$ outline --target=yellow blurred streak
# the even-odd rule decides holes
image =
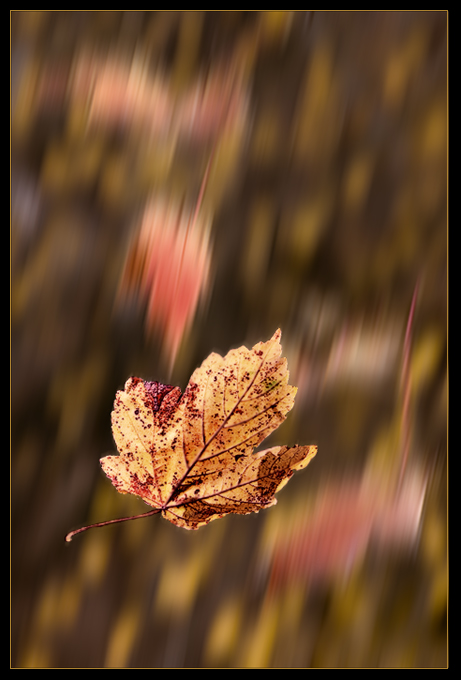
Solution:
[[[264,42],[278,42],[286,39],[292,23],[294,11],[278,10],[280,11],[266,11],[268,10],[260,12],[260,22],[262,38]]]
[[[360,443],[369,403],[369,399],[365,392],[361,393],[353,389],[346,382],[342,397],[338,403],[339,407],[336,412],[336,421],[334,426],[342,433],[342,445],[345,451],[356,452],[360,449]],[[347,398],[343,399],[345,394],[347,394]]]
[[[343,194],[343,199],[344,209],[355,215],[361,208],[363,209],[367,199],[373,174],[375,159],[372,153],[365,151],[355,155],[351,160],[348,167],[345,172]]]
[[[414,29],[405,43],[404,54],[402,55],[403,59],[408,60],[409,63],[414,72],[418,72],[421,67],[422,63],[426,56],[428,49],[428,35],[426,29],[419,27]]]
[[[294,635],[296,635],[303,613],[305,604],[303,588],[298,585],[293,585],[289,584],[285,592],[284,592],[280,615],[280,627],[286,632],[288,630]]]
[[[106,529],[90,531],[83,538],[83,544],[80,555],[79,571],[82,581],[92,587],[98,587],[107,572],[108,564],[112,549],[114,534],[110,529]],[[144,503],[132,497],[112,493],[113,489],[108,482],[101,477],[101,481],[97,486],[93,495],[91,507],[88,516],[88,524],[102,519],[111,519],[115,517],[131,516],[144,511],[146,507]]]
[[[259,200],[253,202],[250,213],[245,246],[244,246],[242,258],[242,273],[248,292],[251,296],[259,294],[268,273],[269,261],[271,250],[274,230],[273,211],[273,205],[271,201],[267,200]]]
[[[399,108],[403,101],[409,86],[411,78],[417,76],[417,72],[421,65],[427,50],[427,37],[424,31],[416,28],[403,45],[395,49],[388,57],[388,59],[383,77],[383,94],[384,102],[394,111]]]
[[[414,393],[417,393],[425,387],[434,376],[436,371],[440,364],[445,346],[446,341],[442,331],[434,327],[429,329],[419,338],[415,342],[412,353],[410,373],[411,377],[411,383]]]
[[[87,357],[85,363],[72,370],[57,374],[53,380],[49,394],[49,404],[52,410],[59,414],[59,425],[56,440],[56,446],[58,450],[70,448],[79,440],[84,428],[89,412],[96,406],[95,402],[99,396],[99,386],[104,384],[107,368],[107,357],[96,351]]]
[[[243,608],[241,600],[233,598],[223,602],[220,607],[210,627],[206,642],[205,653],[205,658],[209,666],[218,665],[224,663],[229,659],[234,652],[238,639],[242,623],[242,618]]]
[[[421,237],[418,226],[415,222],[415,215],[412,215],[409,220],[401,229],[397,230],[394,238],[393,251],[392,255],[395,263],[396,261],[401,268],[405,267],[410,270],[418,257],[421,246]]]
[[[88,102],[81,100],[83,101],[73,101],[68,111],[66,122],[66,129],[65,133],[66,139],[73,142],[77,142],[86,137],[89,126],[88,121]]]
[[[235,177],[239,170],[239,163],[244,141],[244,121],[238,120],[231,128],[224,131],[216,147],[216,151],[212,163],[207,186],[204,196],[203,203],[209,210],[220,204],[223,198],[232,186]]]
[[[59,596],[59,601],[56,619],[56,623],[59,627],[63,626],[69,629],[75,621],[77,617],[82,597],[82,589],[79,576],[75,574],[70,574],[65,581],[61,589]]]
[[[73,187],[82,188],[90,186],[96,181],[102,161],[103,155],[103,145],[101,140],[92,140],[91,143],[77,149],[69,156],[72,160],[70,171],[70,180]]]
[[[131,496],[118,494],[114,495],[112,486],[108,482],[104,475],[101,475],[100,480],[95,490],[92,498],[92,502],[89,514],[90,521],[96,521],[105,515],[110,515],[115,512],[120,512],[121,506],[125,512],[128,509],[129,505],[141,507],[145,508],[145,504]],[[109,536],[108,530],[102,532],[102,533]],[[95,532],[93,536],[99,535],[101,532]]]
[[[155,606],[156,610],[162,614],[171,614],[177,618],[181,618],[189,613],[195,599],[202,579],[204,556],[197,554],[191,556],[182,563],[178,562],[174,564],[170,562],[164,565],[160,578]]]
[[[141,548],[146,555],[146,546],[149,545],[152,539],[152,531],[153,523],[162,521],[160,517],[155,517],[143,520],[124,523],[120,526],[122,547],[126,554],[131,555],[135,554]],[[137,513],[139,509],[139,504],[137,499],[133,499],[137,505],[133,504],[133,514]],[[152,554],[156,563],[158,554],[156,547],[152,545]]]
[[[443,381],[436,399],[435,415],[437,416],[442,427],[447,424],[448,398],[448,379],[446,369],[443,380]]]
[[[91,587],[96,587],[100,586],[107,571],[112,545],[112,537],[108,532],[100,531],[89,532],[85,538],[83,546],[81,548],[78,570],[79,575],[84,583]]]
[[[277,507],[277,512],[267,513],[264,522],[263,530],[261,536],[261,546],[263,550],[265,549],[271,551],[278,536],[284,533],[284,530],[289,527],[289,524],[296,515],[290,512],[288,505],[284,504],[279,504]]]
[[[305,94],[306,99],[310,104],[310,109],[318,115],[324,110],[328,102],[331,92],[333,72],[334,73],[332,45],[325,44],[319,45],[317,50],[313,55],[310,65],[308,79]]]
[[[289,223],[286,227],[279,230],[279,243],[281,248],[283,248],[283,241],[288,235],[290,246],[290,253],[293,263],[303,265],[309,262],[316,250],[318,244],[325,229],[330,212],[332,204],[326,192],[318,196],[312,197],[310,201],[304,205],[301,205],[292,218],[289,218]]]
[[[416,646],[416,642],[411,642],[407,639],[403,640],[399,639],[395,641],[394,646],[388,646],[380,660],[379,666],[381,667],[401,669],[406,668],[414,668],[416,664],[416,659],[417,653]]]
[[[445,561],[446,553],[446,530],[440,517],[435,509],[426,513],[423,530],[421,545],[424,557],[424,561],[429,565],[435,566]]]
[[[319,44],[313,54],[303,93],[298,106],[297,117],[297,122],[294,128],[293,149],[294,154],[302,159],[308,158],[316,160],[318,164],[324,161],[328,161],[337,143],[341,116],[341,110],[336,76],[334,66],[332,49],[330,45],[326,43],[322,45]]]
[[[57,582],[50,577],[43,590],[39,601],[35,610],[35,617],[34,626],[37,632],[42,634],[51,629],[56,621],[56,614],[58,606],[59,594],[59,587]]]
[[[28,646],[18,664],[19,668],[29,668],[33,669],[42,668],[52,668],[52,655],[48,646],[41,642],[39,643],[33,642]]]
[[[401,53],[397,52],[390,55],[385,71],[383,81],[383,94],[384,102],[390,109],[395,110],[400,106],[406,91],[408,84],[408,71],[406,66],[403,62]]]
[[[127,604],[122,610],[116,620],[110,632],[104,666],[109,668],[114,667],[124,668],[128,665],[131,652],[135,643],[140,624],[141,608],[135,604]]]
[[[156,600],[153,606],[153,614],[173,616],[178,619],[189,616],[196,596],[202,583],[206,583],[207,574],[215,562],[217,550],[222,550],[222,544],[226,536],[226,527],[224,522],[216,522],[203,534],[199,543],[195,544],[190,554],[182,558],[175,550],[176,543],[171,540],[172,536],[168,528],[162,536],[161,552],[164,557],[163,569],[160,574]],[[158,558],[158,548],[151,553]]]
[[[392,497],[397,488],[398,475],[399,473],[402,448],[401,413],[398,412],[388,426],[382,429],[377,433],[368,455],[366,465],[364,477],[364,482],[376,486],[375,481],[380,480],[379,488],[381,498],[386,497]]]
[[[283,595],[277,627],[277,633],[274,643],[274,650],[270,664],[274,667],[281,665],[291,667],[296,664],[297,658],[305,659],[305,652],[304,645],[299,649],[303,633],[302,622],[302,617],[304,609],[306,605],[305,594],[305,589],[301,586],[288,583]]]
[[[355,571],[347,581],[346,587],[340,583],[336,585],[336,595],[332,600],[332,615],[339,629],[346,629],[351,630],[356,625],[360,625],[372,616],[373,609],[369,603],[375,599],[376,594],[368,592],[359,568]]]
[[[182,87],[188,82],[196,69],[199,53],[203,22],[203,11],[185,11],[181,17],[177,47],[173,69],[172,76],[173,83],[177,86]]]
[[[270,667],[271,658],[278,629],[279,613],[279,603],[275,600],[270,600],[266,599],[262,606],[257,620],[252,628],[246,628],[244,640],[242,640],[241,649],[238,660],[238,665],[244,668],[265,668]]]
[[[430,615],[433,621],[441,618],[448,609],[448,571],[446,563],[445,561],[438,568],[432,582],[429,597]]]
[[[34,111],[34,100],[36,88],[39,77],[39,64],[29,61],[22,75],[14,108],[11,123],[11,133],[13,142],[20,142],[28,133],[33,121]]]
[[[20,658],[19,667],[29,668],[50,667],[52,657],[49,639],[50,634],[56,625],[58,619],[59,595],[59,587],[57,582],[53,578],[49,578],[34,609],[32,623],[27,640]]]
[[[337,582],[331,601],[331,611],[327,625],[322,629],[322,639],[320,650],[324,644],[323,654],[318,656],[321,667],[344,667],[354,666],[359,667],[366,666],[370,657],[373,635],[376,624],[376,607],[380,594],[377,584],[370,588],[364,578],[363,570],[356,565],[352,579],[347,581],[347,586]],[[332,634],[337,640],[331,639]]]
[[[279,503],[277,507],[277,512],[268,513],[264,520],[263,530],[260,537],[257,550],[258,554],[258,567],[262,573],[270,572],[272,560],[279,544],[281,540],[287,536],[291,538],[303,511],[307,513],[306,502],[304,498],[302,503],[298,502],[297,506],[293,510],[293,504],[283,503]]]
[[[444,159],[447,149],[447,116],[446,101],[434,103],[425,118],[421,132],[421,136],[419,150],[422,162],[431,164]]]
[[[154,151],[149,144],[144,146],[137,160],[135,171],[136,178],[134,182],[140,191],[150,192],[157,187],[164,184],[168,178],[171,169],[175,151],[175,140],[172,139],[162,144],[156,145]]]
[[[70,184],[69,179],[70,167],[68,151],[68,147],[51,142],[48,147],[44,158],[41,170],[41,182],[45,191],[49,190],[56,192],[61,192],[67,190]]]
[[[112,153],[108,156],[102,170],[100,181],[100,192],[102,200],[110,206],[118,206],[129,198],[129,189],[132,185],[132,175],[128,165],[128,160],[125,153]]]
[[[35,432],[29,430],[24,433],[23,439],[20,442],[16,443],[14,457],[12,460],[13,483],[12,484],[13,491],[12,496],[16,494],[20,497],[28,492],[34,485],[41,459],[40,452],[40,444],[36,436]]]
[[[445,212],[446,206],[446,190],[448,142],[447,135],[447,100],[440,96],[427,110],[419,123],[414,126],[413,143],[413,156],[414,168],[411,198],[416,209],[419,221],[427,221],[438,216],[437,210]],[[440,231],[441,235],[448,230],[444,219]]]
[[[30,10],[28,11],[15,11],[15,15],[19,15],[19,31],[23,36],[23,40],[32,40],[40,31],[48,18],[50,11],[43,11]]]
[[[382,240],[378,248],[373,253],[372,258],[372,268],[371,275],[376,282],[381,285],[387,286],[389,281],[393,279],[403,266],[407,267],[413,265],[415,257],[421,244],[420,233],[416,222],[417,216],[413,209],[404,215],[396,217],[393,229],[386,240]]]

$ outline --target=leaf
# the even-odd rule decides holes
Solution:
[[[183,395],[179,388],[131,377],[116,395],[112,417],[113,436],[120,455],[107,456],[101,459],[101,467],[119,492],[137,495],[175,525],[189,529],[195,529],[229,513],[247,514],[276,504],[275,493],[283,487],[295,471],[306,467],[317,451],[317,446],[276,446],[254,454],[253,450],[284,421],[294,402],[296,388],[289,385],[286,359],[281,358],[280,329],[268,342],[256,344],[251,350],[243,347],[229,351],[225,358],[213,352],[193,374]]]
[[[208,74],[202,74],[179,93],[168,78],[157,69],[153,73],[148,64],[148,58],[140,53],[131,59],[124,57],[115,51],[104,56],[84,49],[76,55],[71,67],[52,64],[45,65],[35,88],[35,104],[38,108],[50,111],[67,97],[73,106],[84,107],[88,124],[93,127],[127,132],[140,131],[143,140],[177,140],[201,144],[215,140],[231,130],[243,131],[247,125],[249,108],[248,97],[240,67],[232,62],[212,69]]]
[[[150,336],[155,329],[163,335],[163,347],[167,350],[171,363],[175,359],[178,349],[199,305],[209,288],[211,280],[211,251],[209,239],[210,221],[198,213],[194,214],[185,207],[159,197],[149,201],[144,210],[139,230],[128,251],[118,293],[118,305],[129,295],[133,294],[146,302],[146,331]]]
[[[361,565],[370,547],[386,555],[393,550],[411,549],[417,539],[422,517],[422,509],[426,493],[427,479],[416,466],[412,466],[397,493],[383,484],[383,476],[375,474],[324,483],[315,497],[308,500],[308,504],[298,508],[290,521],[280,522],[278,526],[272,527],[269,543],[261,558],[262,563],[270,563],[269,590],[274,592],[292,582],[308,584],[332,582],[336,579],[343,579],[355,568]]]

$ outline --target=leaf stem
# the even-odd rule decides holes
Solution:
[[[70,543],[74,536],[78,534],[93,528],[103,527],[112,524],[124,522],[151,516],[160,512],[161,512],[161,507],[153,510],[133,516],[109,520],[85,526],[79,529],[69,532],[66,536],[65,540]]]

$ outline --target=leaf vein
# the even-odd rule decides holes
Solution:
[[[242,420],[232,424],[222,426],[226,429],[230,429],[250,422],[255,419],[259,417],[264,413],[271,409],[276,405],[283,401],[286,397],[286,395],[280,399],[261,411],[256,414],[245,420]]]

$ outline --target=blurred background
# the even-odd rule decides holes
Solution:
[[[215,12],[11,11],[11,667],[446,667],[447,657],[447,12],[221,11]],[[130,375],[186,387],[190,374],[211,353],[268,340],[279,326],[297,399],[288,419],[263,445],[318,444],[318,455],[278,494],[278,505],[256,515],[229,516],[195,532],[180,530],[158,516],[90,531],[66,543],[65,534],[85,524],[147,511],[141,500],[117,493],[100,468],[99,458],[115,451],[109,423],[114,397]]]

